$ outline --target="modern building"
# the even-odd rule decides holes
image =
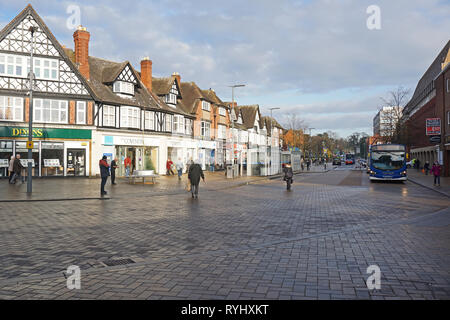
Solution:
[[[397,123],[399,122],[402,116],[402,112],[403,108],[401,107],[384,106],[380,109],[376,115],[373,120],[373,135],[376,136],[386,137],[388,138],[393,136],[395,132]]]

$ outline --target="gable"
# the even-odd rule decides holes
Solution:
[[[133,71],[131,69],[129,64],[127,64],[123,69],[118,76],[116,80],[133,83],[135,86],[138,83],[137,78]]]
[[[31,34],[29,30],[31,26],[35,27],[34,40],[34,68],[36,76],[34,90],[36,91],[54,94],[64,94],[89,95],[89,90],[84,80],[78,71],[72,63],[67,57],[64,51],[34,10],[29,5],[28,7],[0,32],[0,46],[1,54],[12,57],[21,61],[22,72],[12,75],[8,74],[0,75],[0,89],[15,90],[29,90],[28,74],[27,70],[31,45]]]

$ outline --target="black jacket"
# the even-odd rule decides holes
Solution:
[[[101,177],[104,178],[109,176],[109,167],[108,163],[104,160],[100,160],[99,162]]]
[[[200,181],[200,176],[203,180],[204,178],[203,170],[199,164],[191,164],[189,168],[188,176],[189,180],[190,178],[191,184],[197,185]]]
[[[292,167],[286,167],[284,168],[283,169],[284,177],[285,179],[290,178],[294,177],[293,176],[293,174]]]
[[[22,169],[23,169],[23,167],[19,159],[16,158],[14,161],[13,166],[13,172],[19,175],[20,174]]]

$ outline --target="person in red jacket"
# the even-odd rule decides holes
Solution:
[[[107,181],[108,176],[110,175],[109,170],[109,165],[107,161],[107,157],[105,156],[103,156],[99,163],[101,178],[101,195],[106,195],[107,193],[104,188]]]
[[[433,173],[434,177],[434,184],[436,187],[436,185],[440,186],[440,180],[441,170],[441,166],[440,166],[438,161],[435,161],[435,162],[432,167],[431,172]]]
[[[172,170],[173,163],[169,157],[166,163],[167,175],[172,175],[170,174],[174,175],[174,172]]]

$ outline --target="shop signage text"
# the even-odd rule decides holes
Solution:
[[[50,128],[35,128],[32,130],[33,138],[44,139],[49,138],[72,139],[91,139],[91,130],[79,129]],[[22,127],[0,127],[0,137],[23,138],[27,138],[29,133],[29,129]]]
[[[441,119],[439,118],[427,118],[426,121],[426,135],[440,135],[441,133]]]

